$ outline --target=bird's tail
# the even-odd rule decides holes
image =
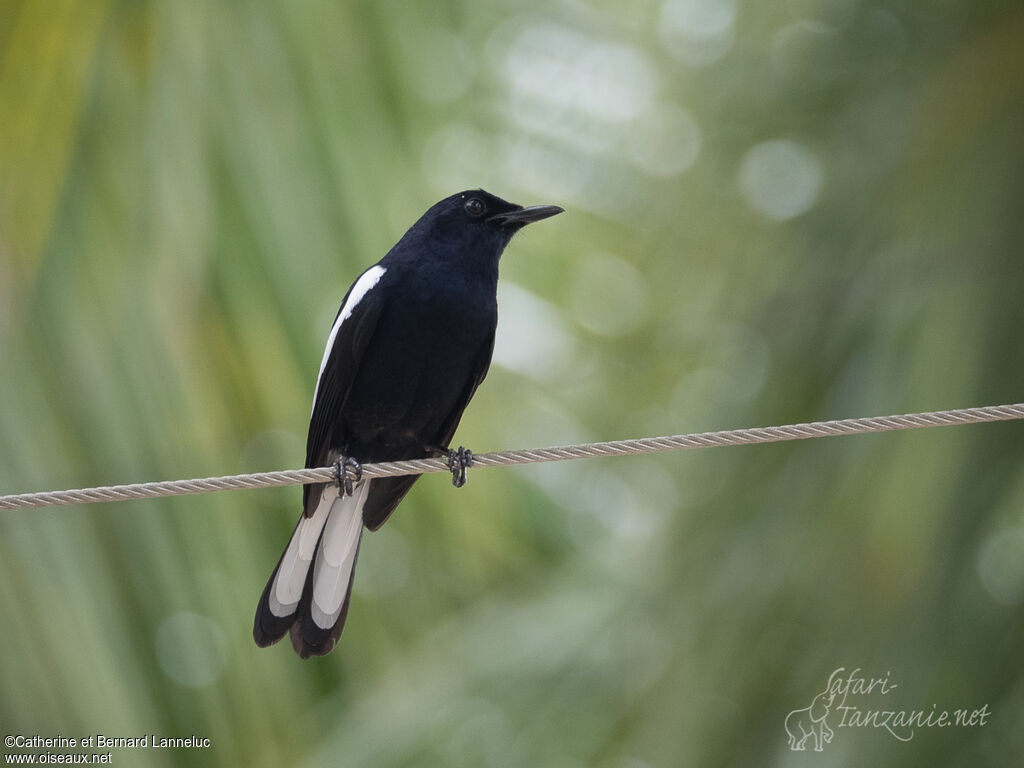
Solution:
[[[370,481],[358,483],[352,496],[340,495],[337,485],[326,485],[313,514],[301,518],[286,549],[265,588],[256,611],[253,633],[256,644],[262,647],[275,643],[290,631],[293,647],[302,658],[326,654],[333,648],[341,634],[347,614],[363,524],[363,512]]]

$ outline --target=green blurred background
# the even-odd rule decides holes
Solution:
[[[0,0],[0,494],[301,466],[308,409],[324,340],[344,290],[437,198],[477,185],[521,204],[559,203],[568,213],[518,236],[503,258],[497,357],[455,440],[478,451],[1021,401],[1024,262],[1024,12],[1018,2],[906,0],[452,2],[104,2]],[[301,663],[286,645],[260,651],[249,636],[254,605],[300,511],[296,487],[0,514],[0,730],[5,734],[209,737],[210,750],[114,750],[114,765],[348,766],[1011,765],[1024,750],[1024,424],[1008,423],[474,472],[458,493],[442,475],[422,479],[386,528],[364,538],[348,625],[337,650],[324,659]],[[784,717],[809,703],[837,667],[890,678],[896,690],[855,701],[864,709],[990,708],[985,727],[920,729],[904,744],[880,729],[839,728],[822,753],[789,751]]]

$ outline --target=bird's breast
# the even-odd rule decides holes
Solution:
[[[341,431],[355,447],[364,447],[367,453],[400,453],[434,443],[453,412],[464,407],[467,388],[478,378],[481,359],[489,350],[497,320],[496,300],[493,289],[477,290],[456,284],[435,283],[420,286],[420,290],[394,295],[381,314],[341,414],[344,423]],[[403,457],[376,455],[377,460]]]

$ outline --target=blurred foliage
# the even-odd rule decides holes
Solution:
[[[0,0],[0,493],[298,467],[310,399],[325,336],[345,287],[439,197],[476,185],[525,204],[560,203],[569,213],[519,236],[504,256],[497,360],[455,439],[480,450],[1021,401],[1023,387],[1024,15],[1018,2],[847,0],[502,3],[296,2],[271,4]],[[331,656],[303,664],[285,647],[257,650],[248,634],[257,597],[299,514],[296,488],[1,514],[0,533],[0,729],[6,734],[208,737],[211,750],[115,750],[115,764],[459,766],[1010,765],[1024,750],[1024,431],[1013,423],[476,472],[460,493],[439,476],[423,479],[385,529],[364,539],[348,628]],[[920,729],[904,744],[880,729],[839,728],[823,754],[790,752],[783,725],[787,712],[808,705],[836,667],[892,678],[899,688],[860,705],[908,709],[990,707],[985,727]]]

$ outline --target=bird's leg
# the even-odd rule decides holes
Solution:
[[[452,483],[454,487],[461,488],[467,482],[468,468],[472,466],[473,462],[473,454],[471,450],[460,445],[457,451],[449,449],[447,453],[447,462],[448,468],[452,473]]]
[[[446,459],[448,469],[452,474],[452,483],[455,488],[462,488],[467,482],[468,468],[473,465],[473,452],[469,449],[461,446],[456,450],[433,445],[426,448],[426,452],[432,457]]]
[[[335,481],[343,495],[353,496],[354,485],[360,482],[362,478],[362,468],[360,463],[352,458],[344,456],[339,456],[335,461],[333,465],[335,477]]]

